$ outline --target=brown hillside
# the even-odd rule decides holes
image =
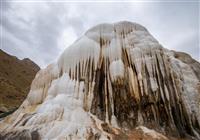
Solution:
[[[29,59],[27,58],[20,60],[16,57],[8,54],[1,50],[0,51],[0,114],[11,110],[17,107],[22,103],[29,91],[31,83],[36,74],[40,69],[39,66]]]

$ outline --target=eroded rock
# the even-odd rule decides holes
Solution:
[[[18,110],[13,114],[0,122],[0,132],[6,134],[17,130],[27,136],[33,137],[31,132],[37,129],[37,133],[34,137],[38,135],[42,139],[115,139],[119,138],[128,140],[130,131],[139,126],[144,126],[152,129],[157,130],[166,135],[185,138],[186,137],[200,139],[200,100],[199,63],[187,56],[163,48],[151,35],[144,27],[135,23],[127,22],[119,22],[112,24],[102,24],[95,27],[86,32],[86,34],[65,50],[56,63],[50,65],[38,73],[32,84],[30,92],[27,98]],[[157,139],[168,139],[164,135],[158,134],[152,130],[147,132],[158,135]],[[13,135],[17,138],[22,135]]]

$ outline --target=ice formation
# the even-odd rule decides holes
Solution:
[[[46,68],[38,72],[32,84],[30,92],[26,99],[17,111],[0,122],[0,137],[13,139],[17,138],[26,139],[89,139],[114,139],[121,136],[121,134],[125,135],[134,128],[141,125],[158,130],[162,130],[168,134],[180,137],[191,136],[189,137],[200,138],[200,79],[197,74],[200,73],[200,67],[199,63],[194,66],[177,57],[177,53],[166,49],[161,46],[157,40],[153,38],[146,28],[138,24],[129,22],[120,22],[112,24],[101,24],[94,27],[87,31],[84,35],[65,50],[56,63],[51,64]],[[141,127],[146,131],[145,127]]]

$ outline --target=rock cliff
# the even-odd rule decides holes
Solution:
[[[170,139],[170,137],[195,139],[200,139],[200,64],[188,55],[183,53],[168,50],[162,47],[156,39],[150,34],[146,28],[138,24],[124,21],[112,24],[100,24],[90,29],[80,38],[65,50],[56,63],[51,64],[46,68],[39,71],[32,83],[30,91],[28,96],[19,109],[13,114],[0,122],[0,138],[15,139],[15,138],[34,139],[86,139],[90,140],[95,139],[121,139],[137,139],[135,132],[142,130],[145,134],[148,133],[146,138],[159,139]]]

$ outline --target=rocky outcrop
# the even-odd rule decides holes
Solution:
[[[128,139],[131,135],[131,131],[139,126],[144,132],[148,128],[156,130],[155,134],[161,137],[157,139],[167,139],[164,135],[176,137],[200,139],[200,93],[199,70],[200,64],[188,56],[183,55],[166,49],[161,46],[158,41],[153,38],[146,28],[138,24],[129,22],[119,22],[114,24],[102,24],[92,28],[86,32],[83,36],[66,49],[57,62],[38,72],[32,84],[31,89],[27,98],[18,110],[12,115],[0,122],[0,131],[3,137],[16,131],[23,132],[28,129],[28,134],[37,131],[41,139],[117,139],[118,136],[122,139]],[[191,65],[190,61],[194,62]],[[148,132],[153,133],[153,130]]]
[[[18,108],[22,103],[25,99],[30,89],[30,85],[36,74],[40,69],[36,64],[29,59],[27,58],[20,60],[14,56],[12,56],[8,54],[1,50],[0,51],[0,118],[5,116],[6,113],[12,112]]]

